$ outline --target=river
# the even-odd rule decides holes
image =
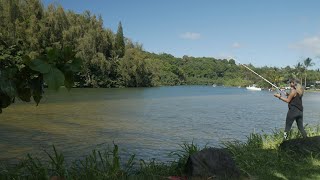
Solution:
[[[137,154],[137,158],[148,159],[155,158],[161,161],[169,160],[168,154],[178,149],[183,142],[194,143],[202,147],[206,145],[219,147],[222,141],[233,140],[244,141],[251,132],[269,133],[284,126],[287,109],[287,104],[273,97],[274,92],[264,91],[254,92],[241,88],[201,86],[174,86],[172,87],[136,88],[110,89],[73,89],[69,92],[63,89],[57,92],[46,91],[44,97],[38,107],[33,103],[18,102],[6,108],[0,116],[0,160],[20,159],[28,153],[37,154],[51,148],[52,143],[70,160],[77,159],[89,153],[92,149],[110,145],[114,142],[125,152]],[[320,93],[306,92],[303,99],[304,107],[304,124],[318,125],[320,121]]]

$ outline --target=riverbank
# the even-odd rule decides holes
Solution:
[[[28,155],[25,159],[14,165],[9,165],[2,162],[0,168],[0,179],[50,179],[50,177],[65,177],[62,179],[160,179],[166,179],[171,176],[185,177],[184,167],[189,155],[207,147],[200,147],[193,142],[181,144],[181,149],[169,154],[176,159],[171,162],[160,162],[155,159],[147,160],[139,160],[135,158],[135,155],[131,155],[125,160],[120,157],[119,147],[115,144],[112,149],[93,150],[92,153],[81,159],[73,162],[65,162],[64,157],[53,145],[53,150],[46,152],[48,156],[46,159],[41,159],[33,155]],[[222,142],[224,148],[228,150],[234,159],[244,179],[320,179],[320,154],[305,154],[301,155],[280,151],[279,146],[282,141],[282,130],[276,130],[271,134],[259,134],[253,133],[249,135],[246,142],[233,141]],[[320,135],[320,128],[319,127],[307,127],[308,136],[313,136]],[[293,130],[288,139],[300,138],[297,130]]]
[[[309,89],[305,92],[320,92],[320,89]]]

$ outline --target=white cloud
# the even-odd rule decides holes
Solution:
[[[299,42],[296,43],[289,46],[289,48],[291,48],[303,51],[304,52],[311,53],[316,56],[320,55],[320,36],[312,36],[314,37],[309,37],[305,38]]]
[[[232,48],[241,48],[243,46],[239,44],[241,43],[235,42],[232,44]]]
[[[191,32],[186,32],[182,34],[181,33],[180,38],[184,39],[195,40],[200,39],[201,35],[199,33]]]

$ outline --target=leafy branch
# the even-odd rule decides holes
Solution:
[[[69,90],[71,89],[74,83],[74,74],[81,70],[82,60],[75,57],[75,53],[72,49],[67,47],[62,49],[52,48],[48,48],[45,53],[34,59],[32,59],[16,46],[7,47],[7,43],[1,43],[0,46],[0,114],[2,109],[7,107],[14,102],[16,97],[26,102],[31,102],[31,96],[38,106],[44,92],[44,87],[47,85],[49,89],[58,90],[61,86],[65,86]]]

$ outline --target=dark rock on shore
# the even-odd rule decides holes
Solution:
[[[189,177],[210,177],[226,179],[238,179],[240,176],[240,172],[238,168],[237,168],[233,159],[227,151],[223,149],[215,148],[208,148],[190,155],[186,164],[186,172]]]
[[[320,136],[315,136],[313,137],[301,138],[297,139],[293,139],[285,141],[280,144],[280,149],[285,151],[289,151],[299,153],[309,153],[311,152],[316,153],[320,153]]]

